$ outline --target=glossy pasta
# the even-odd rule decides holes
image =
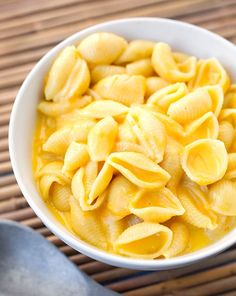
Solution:
[[[57,217],[63,217],[66,227],[85,242],[106,251],[128,257],[149,259],[170,258],[191,252],[208,243],[213,242],[236,225],[236,88],[220,61],[214,58],[202,59],[181,52],[177,52],[169,45],[160,41],[138,40],[127,41],[123,37],[112,33],[99,32],[87,36],[77,44],[66,47],[56,58],[52,64],[45,78],[43,97],[38,106],[38,116],[33,146],[33,170],[37,187],[44,201]]]
[[[67,100],[83,94],[87,89],[90,83],[90,73],[86,62],[81,58],[77,49],[73,46],[69,46],[62,51],[52,66],[46,81],[45,90],[45,98],[48,100],[59,101],[63,100]]]
[[[131,127],[133,132],[138,140],[140,144],[145,150],[148,156],[152,159],[158,163],[163,160],[164,153],[166,144],[166,133],[164,125],[155,117],[155,115],[148,111],[137,108],[132,108],[127,116],[127,120]]]
[[[114,100],[123,104],[129,106],[134,103],[144,103],[144,98],[146,87],[146,82],[144,77],[140,75],[117,74],[112,76],[107,77],[101,80],[95,85],[93,89],[104,99]]]
[[[153,191],[149,191],[141,190],[134,196],[130,202],[129,208],[131,212],[137,216],[145,221],[150,222],[160,222],[158,223],[164,222],[168,220],[172,217],[182,215],[185,211],[181,203],[177,197],[167,188],[163,187],[163,188]]]
[[[180,254],[186,249],[188,248],[189,238],[189,231],[187,226],[183,223],[178,221],[175,221],[168,225],[171,230],[173,234],[172,241],[170,247],[163,253],[166,258],[170,258]]]

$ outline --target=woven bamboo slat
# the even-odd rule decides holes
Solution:
[[[165,17],[181,20],[195,24],[211,30],[236,43],[236,0],[106,0],[40,0],[36,1],[24,0],[0,0],[0,7],[1,12],[0,17],[0,219],[10,219],[21,223],[34,229],[56,246],[73,262],[98,282],[124,295],[131,296],[149,296],[153,295],[174,296],[196,296],[213,295],[236,296],[236,250],[235,246],[217,256],[190,266],[168,271],[146,272],[117,268],[98,262],[72,249],[51,233],[28,205],[19,188],[14,177],[9,157],[8,144],[8,127],[11,109],[19,87],[28,73],[39,59],[58,42],[72,34],[88,26],[105,21],[121,18],[140,16]]]
[[[1,161],[5,161],[9,160],[9,152],[7,151],[3,151],[5,152],[1,152],[0,159],[0,163]],[[7,136],[5,135],[7,134],[3,133],[4,136]]]
[[[6,200],[1,202],[0,205],[0,214],[10,212],[19,209],[27,207],[27,202],[24,197],[19,198],[11,197]]]
[[[12,184],[16,182],[15,179],[14,175],[4,175],[6,176],[1,176],[0,181],[0,185],[2,189],[3,187],[4,186],[10,184]]]
[[[11,87],[11,88],[6,90],[2,90],[2,92],[0,89],[0,106],[6,104],[12,103],[14,100],[18,90],[18,87]],[[0,126],[1,128],[4,122],[1,121]]]
[[[0,164],[0,174],[7,174],[12,172],[12,169],[10,161],[5,161],[1,163]],[[0,153],[3,153],[1,150],[0,148]]]
[[[0,188],[0,197],[1,195],[2,199],[6,199],[11,197],[14,196],[18,196],[22,193],[21,192],[17,184],[13,184]]]
[[[43,224],[41,220],[39,218],[34,216],[33,218],[29,218],[29,220],[27,217],[22,219],[21,222],[23,225],[36,229],[42,226]]]

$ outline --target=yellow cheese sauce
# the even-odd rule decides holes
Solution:
[[[35,133],[33,143],[33,173],[39,171],[42,166],[55,160],[55,156],[43,151],[42,146],[50,134],[55,131],[56,123],[56,119],[48,119],[43,115],[39,114],[37,119]],[[236,217],[227,217],[222,219],[222,225],[215,230],[210,231],[195,227],[191,225],[186,223],[188,227],[190,236],[188,245],[184,252],[185,253],[190,253],[200,249],[220,239],[227,233],[236,226]],[[46,203],[47,206],[57,220],[61,223],[62,227],[64,227],[75,234],[72,228],[70,218],[70,212],[61,212],[55,208],[53,204],[50,199]],[[108,251],[112,252],[110,247]],[[57,157],[59,159],[61,158]]]

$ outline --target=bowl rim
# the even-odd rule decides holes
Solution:
[[[101,23],[91,26],[73,34],[59,43],[46,53],[36,64],[27,76],[19,90],[12,109],[9,126],[9,146],[10,158],[14,174],[17,182],[23,194],[30,206],[46,226],[57,236],[68,245],[80,252],[96,260],[112,265],[122,267],[127,267],[132,269],[149,270],[161,270],[183,266],[203,259],[221,252],[232,245],[236,242],[236,227],[220,239],[213,243],[196,251],[177,257],[165,259],[148,259],[130,258],[110,253],[97,248],[85,242],[79,238],[76,238],[63,227],[59,228],[43,210],[39,209],[36,203],[28,191],[26,183],[23,177],[19,172],[17,158],[15,153],[14,140],[14,134],[17,128],[16,123],[16,115],[21,98],[28,86],[30,81],[30,77],[34,75],[46,61],[52,57],[59,48],[62,48],[75,39],[79,40],[82,34],[86,34],[87,35],[96,31],[103,31],[103,26],[118,25],[122,23],[133,23],[138,21],[147,22],[153,22],[165,24],[173,24],[190,29],[194,31],[200,31],[202,34],[207,35],[222,43],[236,52],[236,48],[234,44],[220,36],[203,28],[184,22],[166,18],[144,17],[137,17],[133,18],[127,18],[114,20]]]

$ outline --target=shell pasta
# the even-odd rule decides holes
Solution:
[[[113,33],[99,32],[87,36],[77,44],[64,48],[54,60],[45,78],[43,89],[43,96],[37,107],[38,115],[33,144],[33,173],[38,190],[43,200],[59,221],[63,216],[64,226],[81,240],[105,251],[122,256],[147,259],[169,258],[186,254],[215,241],[224,235],[236,225],[236,85],[231,83],[229,75],[221,62],[215,58],[203,59],[181,52],[177,52],[170,45],[160,41],[146,40],[135,40],[129,41]]]

